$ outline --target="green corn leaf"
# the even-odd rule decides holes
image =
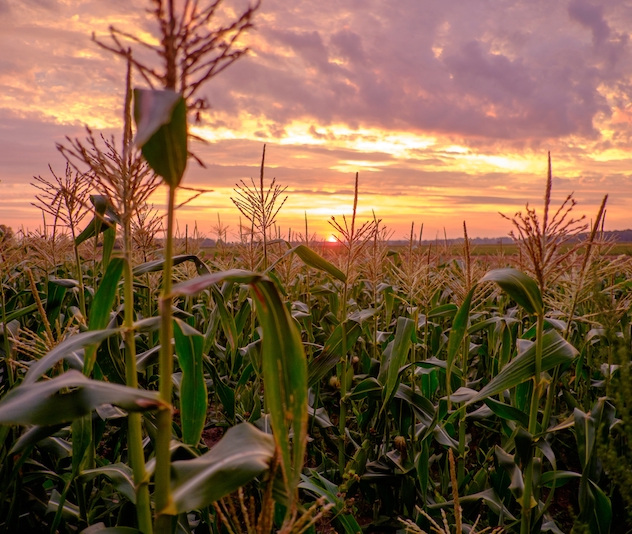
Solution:
[[[238,341],[238,334],[236,325],[233,317],[226,306],[225,299],[223,294],[216,285],[212,285],[211,289],[220,317],[222,328],[230,346],[231,350],[235,351],[237,349]]]
[[[523,475],[519,468],[515,463],[514,456],[509,454],[496,444],[495,449],[495,454],[499,464],[507,473],[511,481],[509,488],[517,501],[521,500],[524,494],[524,482]]]
[[[327,503],[335,505],[332,509],[336,516],[336,521],[338,524],[337,532],[344,532],[344,534],[361,534],[362,530],[352,514],[343,513],[345,509],[345,500],[340,496],[339,487],[334,484],[315,471],[313,471],[309,477],[302,475],[301,478],[300,488],[316,496],[325,498]]]
[[[272,437],[247,423],[243,423],[229,429],[221,440],[207,453],[197,458],[184,461],[173,461],[172,466],[172,506],[166,513],[173,514],[184,513],[191,510],[203,508],[233,492],[259,475],[267,469],[275,451],[274,441]]]
[[[280,454],[282,472],[287,492],[293,498],[303,462],[307,436],[307,366],[301,338],[296,323],[281,299],[275,284],[261,275],[241,270],[228,271],[201,276],[176,285],[173,290],[173,295],[192,295],[222,281],[250,284],[252,295],[262,332],[261,356],[265,399],[272,423],[275,442]],[[289,427],[293,429],[292,445],[290,448]]]
[[[199,443],[205,422],[208,403],[207,391],[204,377],[203,352],[204,336],[186,323],[178,319],[174,319],[174,328],[175,350],[182,372],[182,379],[180,387],[180,397],[182,433],[183,441],[187,444],[194,446]]]
[[[275,442],[280,452],[282,471],[288,494],[293,498],[300,475],[303,462],[307,436],[307,365],[300,334],[293,319],[281,299],[274,283],[267,280],[261,280],[252,285],[252,293],[259,321],[263,331],[261,353],[265,400],[271,418]],[[291,452],[288,428],[291,424],[294,433]]]
[[[13,311],[6,314],[6,320],[7,326],[13,321],[38,310],[38,306],[36,302],[27,306],[18,309]],[[0,333],[4,333],[3,327],[0,326]]]
[[[106,527],[103,522],[94,524],[83,530],[82,530],[80,534],[142,534],[141,531],[131,527]]]
[[[117,406],[127,411],[143,411],[169,408],[160,399],[159,393],[130,388],[120,385],[89,379],[78,371],[71,370],[53,379],[16,387],[6,394],[0,403],[0,424],[41,425],[54,425],[71,421],[88,414],[101,405],[110,404]]]
[[[491,398],[486,398],[485,403],[491,410],[494,414],[503,419],[514,421],[520,423],[524,428],[528,428],[528,415],[524,412],[514,407]]]
[[[208,360],[207,365],[210,370],[210,372],[215,392],[218,396],[227,417],[230,421],[234,421],[235,417],[235,390],[225,384],[221,379],[214,364]]]
[[[399,317],[397,323],[395,335],[395,339],[391,341],[385,350],[383,359],[378,378],[379,382],[383,384],[384,388],[384,402],[382,406],[382,411],[389,404],[396,390],[400,376],[400,368],[405,364],[412,342],[412,335],[415,324],[411,319],[404,317]]]
[[[611,531],[612,515],[612,504],[609,497],[605,493],[596,483],[591,480],[589,482],[590,490],[592,494],[592,499],[594,503],[593,508],[588,515],[590,518],[590,531],[599,534],[607,534]]]
[[[548,471],[542,474],[540,478],[540,485],[549,488],[553,487],[555,484],[555,487],[560,487],[566,484],[569,480],[581,478],[581,474],[576,472],[559,470],[554,471]]]
[[[71,336],[59,344],[42,358],[31,365],[23,382],[23,386],[33,384],[45,373],[56,365],[60,361],[64,360],[69,361],[73,361],[80,357],[75,352],[90,346],[97,344],[109,337],[119,333],[121,329],[106,329],[100,330],[82,332]]]
[[[512,268],[496,269],[488,272],[481,280],[481,282],[490,281],[496,282],[501,288],[505,292],[518,304],[524,308],[529,314],[539,315],[543,313],[543,303],[540,291],[535,281],[531,278],[522,272]]]
[[[454,318],[452,327],[449,336],[447,356],[447,375],[448,383],[451,384],[451,379],[452,371],[456,357],[466,335],[469,322],[471,303],[476,287],[475,285],[467,294],[462,304],[458,310]]]
[[[75,244],[79,245],[92,237],[97,236],[102,232],[114,226],[118,220],[117,216],[105,195],[91,195],[90,199],[94,207],[94,214],[93,218],[90,222],[75,240]]]
[[[197,277],[175,285],[172,292],[173,296],[192,296],[206,289],[212,285],[220,282],[227,281],[244,284],[254,284],[263,278],[262,275],[254,273],[249,271],[236,269],[226,271],[213,273]]]
[[[582,470],[590,478],[598,481],[599,477],[599,471],[596,467],[597,454],[596,453],[596,448],[601,439],[605,442],[607,438],[609,430],[615,419],[616,410],[606,397],[602,397],[596,401],[589,413],[585,413],[576,407],[574,410],[573,415],[577,445],[577,451]],[[600,430],[604,435],[599,436]]]
[[[48,283],[46,304],[45,309],[46,315],[48,320],[51,325],[54,325],[58,318],[62,307],[63,301],[67,293],[68,286],[64,284],[64,280],[56,279],[49,279]]]
[[[361,381],[347,394],[346,398],[353,400],[359,400],[368,397],[376,398],[381,398],[383,387],[374,377],[367,377]]]
[[[325,259],[317,253],[305,245],[299,245],[293,248],[289,242],[284,240],[274,240],[268,242],[268,246],[274,243],[284,243],[288,246],[289,250],[278,258],[266,269],[265,274],[272,276],[272,272],[276,265],[292,253],[296,254],[306,265],[330,274],[342,282],[346,281],[346,276],[334,265]]]
[[[489,398],[532,378],[535,372],[535,361],[536,347],[533,343],[529,348],[515,358],[500,371],[476,396],[468,400],[467,405]],[[549,331],[543,335],[543,350],[541,366],[542,372],[547,371],[558,365],[572,361],[578,354],[577,350],[565,340],[555,331]]]
[[[97,331],[105,329],[109,321],[111,312],[115,302],[118,291],[118,285],[122,275],[126,260],[123,258],[116,258],[109,262],[108,266],[102,281],[95,295],[94,300],[90,309],[89,328],[90,331]],[[84,374],[90,377],[96,358],[98,344],[93,344],[86,348],[84,360]]]
[[[339,324],[333,331],[325,343],[322,352],[308,364],[308,385],[311,387],[316,384],[327,375],[328,372],[335,367],[342,357],[342,328]],[[362,330],[360,323],[352,320],[346,320],[346,344],[348,349],[354,345],[361,334]]]
[[[64,423],[52,426],[34,426],[30,428],[20,436],[20,437],[13,445],[9,453],[12,455],[16,454],[24,450],[28,447],[32,446],[45,439],[51,436],[63,428],[67,424]]]
[[[154,172],[163,178],[170,188],[178,187],[186,168],[188,155],[187,142],[188,138],[187,129],[186,102],[182,96],[170,90],[150,90],[134,89],[134,116],[137,126],[136,145],[142,148],[143,155]]]
[[[502,499],[498,495],[493,488],[489,488],[483,491],[468,495],[459,496],[459,503],[475,503],[482,500],[489,508],[495,514],[504,518],[510,521],[516,521],[516,519],[505,506]],[[454,500],[445,501],[445,502],[427,505],[429,509],[433,509],[448,508],[453,509],[454,505]]]
[[[175,266],[185,262],[190,261],[194,263],[197,269],[198,275],[210,274],[208,267],[206,265],[198,256],[189,254],[190,255],[178,255],[173,257],[173,265]],[[164,266],[164,259],[159,259],[140,264],[133,269],[134,276],[138,276],[144,274],[163,270]]]
[[[116,224],[112,224],[103,231],[102,263],[102,268],[106,271],[109,265],[116,242]]]
[[[447,303],[449,304],[444,304],[434,308],[428,312],[428,318],[449,317],[453,317],[457,313],[458,309],[456,305],[451,303]]]
[[[345,274],[341,271],[338,268],[305,245],[298,245],[291,250],[307,265],[316,269],[326,272],[330,274],[340,281],[345,282],[346,278]]]
[[[589,414],[585,413],[576,407],[573,414],[574,418],[577,444],[577,450],[582,470],[586,470],[591,459],[596,437],[595,419]]]
[[[432,430],[435,427],[434,422],[436,414],[436,408],[431,401],[419,393],[418,390],[413,391],[413,390],[410,386],[400,383],[395,393],[394,398],[402,399],[411,407],[418,420],[426,426],[427,432]]]
[[[133,473],[131,468],[125,464],[121,463],[116,463],[93,469],[85,470],[80,474],[80,480],[83,484],[99,476],[104,476],[109,479],[117,491],[132,503],[136,504],[136,493],[133,478]]]
[[[81,417],[77,418],[72,421],[72,473],[77,474],[83,469],[87,469],[93,467],[94,455],[95,450],[93,446],[92,420],[91,413]]]
[[[515,449],[515,461],[522,467],[523,472],[533,459],[533,437],[524,427],[518,427],[518,428],[514,437]]]

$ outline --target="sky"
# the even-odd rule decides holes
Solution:
[[[212,190],[178,210],[179,227],[197,224],[198,230],[211,238],[219,217],[235,237],[240,214],[230,200],[237,182],[258,177],[262,146],[266,144],[266,177],[286,187],[287,200],[276,221],[282,232],[307,230],[325,238],[331,235],[328,219],[351,213],[355,172],[359,172],[359,220],[379,217],[397,240],[423,224],[425,238],[460,237],[465,220],[470,237],[506,236],[512,226],[497,213],[512,215],[529,205],[541,208],[549,150],[553,161],[553,203],[558,204],[572,191],[577,202],[576,214],[594,218],[603,195],[609,194],[606,229],[631,228],[632,190],[632,2],[621,0],[342,0],[264,0],[254,19],[255,27],[241,41],[251,52],[206,84],[202,92],[212,107],[191,131],[209,142],[191,147],[207,168],[190,162],[183,184]],[[85,137],[85,125],[106,135],[120,135],[125,66],[121,60],[91,42],[91,32],[106,40],[109,24],[150,39],[156,33],[144,0],[0,0],[0,223],[32,229],[43,223],[34,201],[33,176],[50,177],[48,165],[61,174],[65,163],[54,147],[66,137]],[[228,15],[244,6],[246,0],[225,0]],[[164,204],[164,190],[153,199],[158,209]]]

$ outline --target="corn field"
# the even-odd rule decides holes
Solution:
[[[0,233],[1,322],[0,369],[0,533],[288,533],[433,532],[446,533],[627,532],[632,530],[632,381],[630,377],[632,262],[612,255],[602,235],[606,198],[588,226],[570,194],[560,207],[551,204],[551,159],[540,213],[533,208],[508,216],[519,253],[473,256],[465,225],[462,245],[424,244],[412,225],[408,246],[391,247],[391,234],[380,219],[358,220],[359,176],[349,213],[330,220],[337,243],[320,243],[308,230],[288,236],[274,222],[286,199],[285,187],[265,178],[265,148],[258,180],[236,184],[233,201],[244,222],[234,243],[218,219],[215,246],[203,249],[201,237],[177,235],[175,217],[190,155],[187,117],[205,107],[195,94],[200,86],[240,57],[237,37],[250,28],[257,5],[249,7],[230,25],[208,31],[217,1],[204,8],[190,1],[182,11],[156,0],[154,13],[160,28],[159,68],[140,61],[114,28],[111,41],[97,43],[128,62],[122,139],[101,139],[88,130],[86,139],[69,139],[58,147],[68,163],[64,173],[34,179],[34,202],[49,223],[42,231],[14,233],[5,226]],[[159,186],[168,188],[165,217],[151,208],[151,196]],[[158,89],[132,89],[133,72]]]

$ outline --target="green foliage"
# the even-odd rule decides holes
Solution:
[[[268,239],[285,190],[273,182],[265,189],[263,158],[259,185],[238,187],[236,204],[260,233],[233,245],[224,242],[212,251],[174,254],[175,198],[188,160],[187,110],[194,90],[181,72],[182,94],[175,92],[179,56],[172,24],[161,18],[165,90],[135,90],[136,143],[150,166],[170,188],[163,250],[158,245],[130,193],[131,174],[145,180],[148,167],[133,155],[129,116],[124,134],[124,155],[112,154],[116,172],[97,157],[99,180],[123,185],[116,212],[108,195],[92,195],[93,218],[77,236],[72,228],[74,254],[42,259],[39,249],[50,245],[45,237],[3,235],[0,241],[1,310],[0,383],[0,532],[169,533],[221,533],[236,530],[294,533],[313,531],[315,522],[329,522],[340,533],[396,529],[402,516],[427,531],[440,514],[459,531],[475,531],[474,525],[523,532],[581,530],[605,533],[627,520],[617,503],[632,504],[632,391],[629,360],[632,288],[630,264],[600,255],[595,229],[582,257],[579,245],[560,249],[575,234],[568,204],[540,228],[534,209],[514,221],[523,238],[519,246],[530,254],[525,274],[521,258],[473,259],[466,234],[464,251],[425,249],[412,237],[406,251],[391,252],[379,220],[357,225],[358,175],[351,218],[332,222],[340,243],[328,248],[309,239]],[[226,54],[225,32],[245,30],[253,7],[234,26],[215,34]],[[115,248],[117,226],[122,233],[122,258]],[[189,36],[205,25],[189,21]],[[548,214],[551,180],[549,172],[545,209]],[[142,249],[142,259],[134,256],[132,243]],[[139,216],[139,228],[132,228],[132,215]],[[115,41],[119,55],[132,59]]]
[[[182,96],[170,90],[148,90],[134,89],[134,116],[137,126],[136,145],[142,148],[143,156],[157,175],[161,176],[170,188],[178,187],[185,171],[188,157],[187,140],[187,133],[186,102]]]

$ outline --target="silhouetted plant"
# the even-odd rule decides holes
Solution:
[[[263,270],[268,269],[268,247],[269,233],[275,222],[276,218],[288,197],[280,198],[288,187],[277,185],[274,177],[266,189],[264,184],[265,148],[264,144],[260,169],[259,183],[257,186],[252,178],[250,186],[243,181],[234,188],[236,196],[231,198],[231,200],[258,233],[263,243]]]

